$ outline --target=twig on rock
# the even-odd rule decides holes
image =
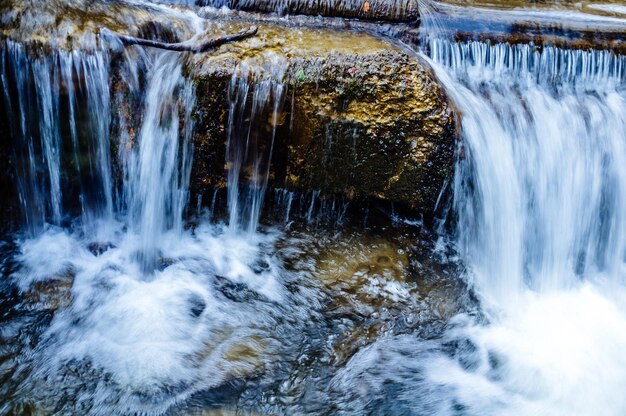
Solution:
[[[102,29],[102,33],[109,34],[116,37],[125,45],[139,45],[174,51],[183,52],[189,51],[195,53],[201,53],[224,44],[242,40],[253,36],[257,34],[258,30],[257,26],[253,26],[238,33],[226,35],[221,37],[211,39],[198,43],[199,41],[191,40],[175,43],[169,43],[153,40],[138,38],[124,35],[113,32],[107,29]]]

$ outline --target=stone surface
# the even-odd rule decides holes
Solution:
[[[232,75],[241,76],[241,68],[258,68],[270,72],[273,60],[287,65],[284,81],[287,91],[281,114],[267,120],[266,136],[270,136],[274,122],[278,124],[271,176],[275,185],[291,189],[318,190],[330,196],[368,196],[401,203],[424,213],[432,212],[445,180],[451,173],[457,133],[453,110],[443,90],[425,62],[382,39],[362,33],[263,23],[259,25],[259,34],[255,38],[221,47],[213,54],[191,56],[188,65],[190,76],[196,81],[198,101],[197,111],[195,167],[192,176],[192,189],[199,193],[206,193],[203,187],[224,185],[224,178],[219,169],[224,163],[224,144],[227,140],[228,88]],[[246,23],[232,24],[226,32],[236,31]]]
[[[305,15],[333,17],[354,18],[373,20],[402,21],[416,21],[419,17],[418,0],[324,0],[314,2],[303,0],[199,0],[197,4],[219,7],[225,5],[232,9],[294,15]]]
[[[321,28],[315,21],[271,23],[229,13],[204,19],[186,9],[173,9],[158,5],[129,5],[118,2],[85,4],[60,0],[35,6],[32,0],[14,1],[12,12],[2,14],[9,23],[3,33],[17,40],[46,48],[81,49],[112,47],[114,51],[121,50],[121,46],[99,34],[102,28],[129,35],[160,39],[168,42],[188,39],[201,29],[204,37],[216,37],[239,31],[253,25],[259,25],[258,35],[245,41],[224,45],[206,54],[186,54],[186,73],[196,84],[197,96],[194,164],[191,183],[192,194],[206,194],[225,184],[225,148],[229,110],[228,89],[232,77],[242,76],[243,71],[252,70],[261,78],[276,65],[285,65],[283,83],[287,90],[281,114],[257,124],[261,140],[268,140],[275,126],[276,139],[270,176],[273,185],[299,190],[318,190],[329,197],[342,196],[367,196],[400,203],[427,214],[432,211],[445,179],[451,174],[456,136],[455,120],[446,96],[427,64],[383,38],[344,28],[340,30]],[[130,135],[135,131],[132,114],[133,97],[129,97],[117,121],[113,123],[113,137],[118,137],[118,124],[125,124]],[[125,93],[124,86],[117,83],[114,69],[111,92],[118,96]],[[113,69],[117,64],[116,51],[112,55]]]
[[[370,231],[348,231],[331,234],[292,232],[290,247],[301,247],[302,258],[289,258],[286,262],[288,268],[309,269],[311,278],[320,284],[327,297],[323,311],[326,322],[332,322],[333,343],[329,346],[330,361],[339,368],[359,349],[382,337],[416,331],[426,338],[437,336],[452,317],[463,311],[471,310],[475,304],[471,290],[457,277],[463,267],[459,264],[449,261],[445,250],[436,255],[433,249],[433,243],[427,235],[414,229],[398,227],[393,230],[385,230],[383,235]]]
[[[601,5],[592,2],[556,1],[552,0],[540,1],[514,0],[474,0],[470,1],[448,0],[437,4],[428,18],[424,18],[422,24],[440,36],[444,34],[457,40],[480,40],[494,43],[525,44],[531,43],[538,46],[554,46],[566,49],[609,50],[617,54],[626,54],[626,7],[613,0]],[[430,18],[436,20],[436,26]]]
[[[175,36],[192,36],[191,26],[200,19],[195,13],[181,9],[168,8],[158,4],[142,3],[129,3],[117,0],[107,1],[77,0],[50,0],[45,2],[37,0],[0,0],[0,36],[10,38],[20,42],[51,48],[88,50],[105,46],[99,36],[100,30],[106,28],[112,31],[135,36],[151,37],[150,29],[167,28],[167,32]]]

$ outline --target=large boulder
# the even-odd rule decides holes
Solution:
[[[195,166],[192,175],[192,190],[204,194],[206,186],[224,186],[223,171],[229,109],[228,89],[232,78],[244,76],[242,68],[261,68],[261,72],[272,72],[272,60],[286,67],[282,81],[287,91],[281,113],[276,117],[270,117],[257,128],[268,136],[276,129],[276,140],[270,176],[275,186],[304,190],[318,190],[329,196],[367,196],[400,203],[426,214],[431,213],[446,179],[451,174],[457,137],[457,125],[449,99],[427,64],[418,57],[385,40],[364,33],[262,23],[256,37],[234,44],[224,45],[211,54],[191,56],[188,63],[189,75],[196,83],[197,109]],[[240,30],[237,23],[221,29],[229,32]]]

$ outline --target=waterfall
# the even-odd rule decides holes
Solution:
[[[107,50],[63,52],[28,51],[20,44],[9,42],[0,55],[2,89],[13,116],[12,134],[18,159],[20,196],[30,234],[17,233],[16,267],[9,278],[23,295],[38,285],[63,283],[71,286],[71,302],[53,311],[54,319],[46,323],[35,346],[24,347],[23,357],[0,390],[9,407],[22,400],[4,387],[16,385],[47,410],[64,413],[83,407],[86,414],[163,414],[168,408],[197,391],[210,389],[257,370],[238,350],[262,354],[274,343],[259,335],[275,327],[279,314],[296,305],[285,297],[280,266],[267,251],[273,248],[278,235],[256,233],[268,179],[273,143],[282,104],[285,63],[268,55],[267,66],[241,69],[241,77],[232,79],[229,139],[229,201],[234,201],[230,226],[203,221],[188,230],[184,225],[192,163],[195,92],[193,83],[184,76],[185,54],[135,48],[112,52]],[[82,394],[57,406],[59,395],[74,383],[88,388]],[[78,379],[67,371],[78,364]],[[53,377],[60,377],[60,383],[48,384]],[[243,236],[231,229],[249,231]]]
[[[326,197],[321,191],[274,190],[273,216],[261,216],[268,187],[280,181],[283,168],[270,169],[276,148],[288,149],[287,116],[300,113],[302,102],[285,111],[289,69],[318,68],[348,79],[341,62],[292,54],[290,43],[306,20],[259,27],[259,36],[215,50],[218,59],[117,43],[93,33],[92,15],[68,16],[81,22],[89,42],[72,41],[71,52],[0,39],[0,79],[19,193],[25,228],[0,240],[2,282],[0,346],[0,413],[161,415],[229,412],[284,414],[498,416],[624,416],[626,407],[626,58],[607,51],[580,50],[445,39],[429,0],[419,0],[430,36],[421,38],[422,57],[429,62],[458,113],[459,138],[455,172],[439,195],[449,226],[437,242],[426,222],[410,220],[368,201],[373,216],[357,204]],[[194,79],[202,84],[224,74],[218,63],[242,58],[233,69],[227,95],[226,143],[210,143],[207,160],[224,148],[227,218],[223,221],[203,215],[202,202],[214,208],[224,200],[221,188],[197,196],[196,217],[186,218],[195,144],[222,138],[221,126],[200,121],[204,131],[194,131],[195,120],[216,108],[221,122],[222,95],[209,90],[208,108],[197,109]],[[121,17],[119,31],[155,36],[171,17],[172,38],[198,40],[246,26],[251,16],[220,14],[224,20],[206,22],[189,9],[127,0],[138,8]],[[306,7],[373,9],[380,3],[264,0],[226,1],[154,0],[158,3],[231,5],[270,8],[282,14]],[[404,72],[412,61],[376,47],[383,64]],[[197,184],[200,193],[214,183],[213,165],[202,160]],[[277,43],[282,53],[257,51],[282,29],[292,31]],[[390,17],[414,8],[414,0],[388,2]],[[433,79],[410,70],[391,81],[407,84]],[[308,97],[309,84],[294,82],[294,100]],[[102,8],[117,14],[124,2],[102,2]],[[81,7],[62,8],[55,2],[60,20]],[[418,117],[436,117],[428,102]],[[362,212],[362,228],[352,221],[353,212]],[[333,119],[334,105],[318,114]],[[386,89],[391,80],[375,79]],[[380,141],[398,139],[384,133]]]
[[[230,104],[228,124],[226,157],[228,193],[229,226],[233,230],[240,228],[254,234],[257,228],[270,173],[270,167],[277,127],[282,109],[285,87],[283,79],[288,64],[284,58],[266,53],[264,65],[256,67],[244,62],[235,69],[229,89],[229,100]]]
[[[2,55],[2,77],[6,107],[13,113],[11,126],[15,143],[18,173],[18,187],[26,224],[32,236],[38,235],[47,223],[60,225],[64,218],[73,214],[73,205],[79,206],[83,231],[96,236],[102,227],[107,228],[115,216],[122,216],[138,237],[138,257],[145,268],[152,267],[158,254],[158,241],[165,232],[172,230],[182,231],[183,211],[187,201],[192,155],[190,138],[192,129],[191,115],[194,105],[193,88],[182,76],[182,66],[178,53],[147,56],[149,70],[142,122],[136,142],[130,143],[128,135],[123,135],[117,145],[123,167],[123,194],[125,203],[114,209],[115,186],[112,173],[111,145],[113,141],[110,133],[112,120],[109,57],[107,52],[59,51],[47,55],[40,51],[32,54],[21,44],[8,41]],[[127,81],[129,89],[137,94],[139,86],[129,74]],[[127,72],[137,71],[133,64],[127,62]]]
[[[154,270],[163,235],[171,231],[178,235],[182,233],[193,155],[191,136],[193,126],[191,115],[195,102],[193,85],[182,76],[182,63],[179,53],[126,53],[117,75],[124,91],[142,108],[140,114],[122,114],[127,110],[116,101],[125,99],[111,93],[110,57],[106,51],[58,51],[47,54],[42,51],[28,52],[22,44],[7,41],[2,54],[2,81],[6,106],[15,116],[10,116],[17,158],[20,199],[31,236],[40,234],[46,224],[58,225],[73,218],[75,205],[79,206],[83,233],[107,239],[113,219],[119,220],[130,229],[136,240],[135,254],[145,270]],[[287,67],[285,58],[270,53],[263,55],[263,63],[243,63],[234,70],[229,92],[230,106],[226,157],[228,190],[229,223],[232,230],[242,229],[254,234],[257,228],[268,182],[277,124],[281,123],[284,88],[283,78]],[[119,137],[111,137],[113,119],[119,124]],[[114,177],[112,169],[119,161],[121,182]],[[137,131],[130,132],[129,120],[140,120]],[[110,149],[113,145],[117,150],[118,161],[112,160]],[[139,80],[145,70],[145,86]]]
[[[601,273],[624,283],[621,270],[626,252],[626,217],[623,212],[626,205],[626,97],[623,87],[626,77],[626,59],[604,51],[575,51],[546,47],[539,51],[531,45],[489,45],[481,42],[455,43],[444,40],[432,40],[430,46],[432,60],[441,67],[440,72],[463,115],[463,143],[455,181],[455,206],[459,215],[458,232],[459,246],[470,262],[484,294],[500,304],[506,304],[524,288],[545,292],[573,287],[581,281]]]
[[[354,371],[371,384],[379,366],[364,371],[357,366],[384,350],[397,370],[409,375],[401,383],[411,396],[400,395],[398,401],[417,414],[518,415],[622,415],[626,410],[622,392],[626,381],[626,278],[624,265],[626,250],[626,126],[625,59],[609,52],[564,50],[557,48],[453,41],[435,37],[427,45],[435,71],[461,112],[462,132],[454,183],[457,247],[468,267],[467,277],[482,300],[483,320],[461,314],[452,320],[444,336],[436,342],[417,342],[409,336],[378,342],[360,353],[340,376],[354,378]]]
[[[48,222],[60,224],[69,207],[66,201],[73,186],[69,177],[77,178],[80,198],[79,203],[84,224],[89,224],[99,218],[112,218],[113,208],[109,129],[110,117],[109,88],[109,63],[106,55],[101,52],[88,53],[57,51],[47,55],[26,50],[25,45],[6,40],[1,55],[1,77],[6,107],[9,111],[10,129],[16,141],[14,148],[18,173],[18,190],[26,225],[33,236]],[[63,140],[69,135],[72,140]]]
[[[148,269],[154,268],[159,249],[159,241],[166,232],[172,230],[178,235],[182,234],[183,224],[183,212],[187,203],[192,157],[191,133],[193,127],[191,119],[195,99],[192,85],[182,75],[182,65],[178,53],[163,53],[156,56],[150,69],[144,103],[143,120],[138,137],[138,143],[122,143],[122,148],[131,149],[122,154],[125,168],[124,192],[128,206],[128,225],[139,235],[138,256],[143,266]]]
[[[467,416],[594,415],[620,416],[626,413],[626,399],[622,393],[626,382],[626,221],[626,97],[624,71],[626,59],[608,52],[563,50],[557,48],[456,41],[435,36],[428,40],[429,60],[460,112],[461,130],[454,181],[453,208],[456,231],[452,237],[467,268],[464,276],[480,299],[480,309],[473,313],[460,313],[449,321],[443,335],[424,340],[412,334],[383,337],[356,353],[334,378],[332,385],[347,398],[336,414],[368,414],[376,400],[393,393],[392,414],[463,415]]]

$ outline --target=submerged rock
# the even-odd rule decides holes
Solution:
[[[48,310],[52,311],[69,306],[72,302],[71,288],[75,277],[69,272],[64,275],[61,275],[57,278],[44,281],[35,282],[29,290],[25,294],[26,304],[27,308],[34,310]]]
[[[359,349],[386,335],[402,333],[418,333],[425,338],[436,336],[453,316],[464,310],[471,309],[473,301],[471,291],[457,276],[459,265],[435,257],[428,243],[419,233],[407,232],[394,237],[385,237],[358,233],[352,235],[334,236],[332,241],[324,241],[323,236],[319,241],[320,246],[312,273],[312,277],[322,283],[330,298],[325,312],[329,320],[341,322],[332,347],[332,360],[340,366]]]

